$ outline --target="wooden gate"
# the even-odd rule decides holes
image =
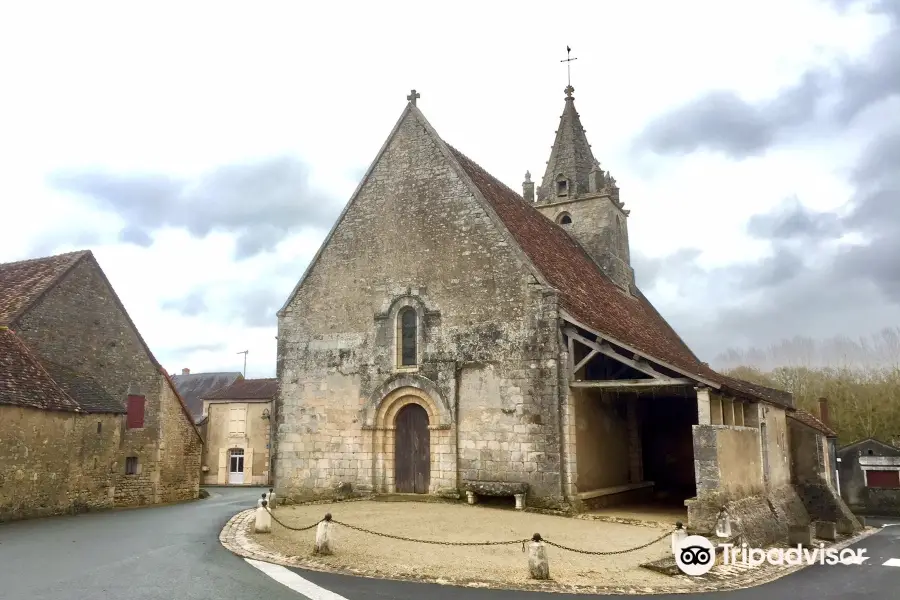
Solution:
[[[428,415],[425,409],[417,404],[408,404],[399,411],[396,418],[395,441],[395,489],[397,493],[410,493],[427,494],[430,482],[430,433],[428,427]]]

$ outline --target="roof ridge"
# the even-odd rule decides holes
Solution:
[[[18,260],[5,262],[0,263],[0,267],[4,266],[21,265],[30,263],[34,263],[71,256],[74,257],[77,255],[83,255],[92,252],[88,249],[75,251],[65,252],[57,254]]]

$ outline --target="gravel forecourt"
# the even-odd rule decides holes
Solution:
[[[633,548],[645,544],[666,533],[667,529],[577,519],[479,506],[437,503],[359,501],[343,503],[277,507],[273,516],[292,527],[306,527],[322,519],[326,513],[331,513],[334,520],[375,531],[417,539],[464,542],[518,540],[527,539],[537,532],[545,539],[573,548],[594,551],[609,551]],[[337,568],[358,570],[373,576],[456,581],[521,584],[528,580],[527,557],[520,544],[466,547],[427,544],[395,540],[356,531],[335,525],[334,556],[316,557],[321,563]],[[576,553],[547,546],[551,579],[562,585],[647,587],[676,589],[685,587],[684,581],[641,568],[640,564],[670,555],[670,537],[666,537],[647,548],[617,555],[597,556]],[[307,557],[312,555],[316,528],[302,532],[291,531],[273,522],[272,534],[252,534],[253,540],[269,550],[289,556]]]

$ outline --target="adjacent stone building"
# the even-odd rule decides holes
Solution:
[[[858,514],[874,516],[900,516],[900,448],[873,438],[866,438],[840,448],[837,452],[839,461],[840,487],[841,495],[852,510]]]
[[[708,532],[722,506],[749,527],[768,517],[781,528],[763,527],[763,537],[786,531],[786,521],[814,519],[794,483],[788,418],[799,414],[790,394],[721,375],[699,360],[635,285],[628,241],[628,216],[615,179],[593,156],[569,86],[548,164],[538,188],[527,172],[521,196],[440,137],[417,107],[415,91],[369,170],[278,315],[278,341],[275,473],[276,491],[283,499],[328,496],[338,492],[413,493],[459,497],[462,492],[510,494],[525,488],[527,505],[584,510],[621,503],[668,502],[685,510],[694,530]],[[832,490],[829,500],[835,507],[841,501]]]
[[[0,520],[5,520],[121,506],[134,506],[198,498],[201,439],[189,413],[171,381],[147,347],[90,250],[0,265],[0,440]]]
[[[203,480],[204,484],[231,485],[269,485],[271,481],[270,447],[272,430],[272,409],[277,390],[277,379],[240,379],[228,386],[204,395],[202,399],[204,416],[202,422],[202,428],[205,444],[202,464]]]

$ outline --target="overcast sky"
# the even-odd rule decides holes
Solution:
[[[627,209],[635,270],[642,289],[697,352],[711,363],[726,348],[769,344],[790,336],[867,335],[900,322],[900,2],[896,0],[614,0],[565,3],[457,1],[440,7],[422,2],[80,2],[23,2],[7,5],[0,28],[0,137],[2,225],[0,261],[14,260],[85,248],[92,249],[154,352],[170,371],[241,370],[247,348],[249,377],[273,376],[276,314],[404,108],[410,87],[422,93],[418,105],[442,137],[517,190],[527,169],[541,177],[564,103],[566,45],[573,47],[575,100],[596,158],[616,176]]]

